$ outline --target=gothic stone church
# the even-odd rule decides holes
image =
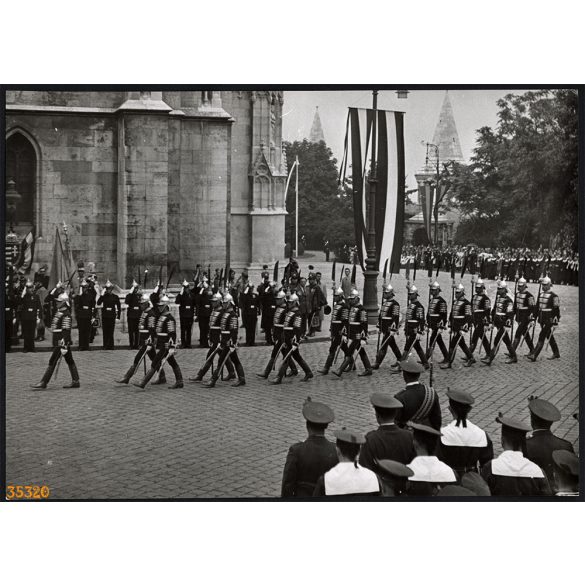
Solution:
[[[56,225],[67,223],[73,259],[95,262],[98,275],[128,286],[140,266],[158,270],[159,265],[190,273],[196,265],[240,268],[271,264],[284,254],[286,158],[282,150],[282,125],[283,91],[179,91],[103,92],[7,91],[6,116],[7,183],[12,181],[21,198],[13,218],[15,232],[21,237],[35,225],[37,238],[33,268],[51,262]]]

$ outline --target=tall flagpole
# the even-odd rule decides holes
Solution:
[[[295,244],[296,256],[299,257],[298,238],[298,214],[299,208],[298,195],[299,163],[298,158],[298,154],[295,158],[296,168],[295,190],[296,194],[295,215]]]
[[[369,182],[368,211],[368,226],[366,247],[367,257],[365,262],[363,304],[368,314],[368,320],[370,324],[376,323],[378,310],[377,293],[377,280],[379,272],[376,268],[376,243],[375,220],[375,207],[377,183],[376,167],[377,127],[377,104],[378,90],[373,90],[373,114],[371,168]]]

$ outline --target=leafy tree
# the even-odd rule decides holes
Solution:
[[[484,127],[477,130],[477,143],[469,165],[452,165],[449,172],[450,198],[463,214],[464,218],[458,230],[457,240],[464,244],[466,239],[485,240],[486,245],[549,246],[554,237],[562,236],[564,246],[577,247],[578,178],[578,103],[577,92],[572,90],[541,90],[518,95],[511,94],[498,101],[499,110],[497,128]]]

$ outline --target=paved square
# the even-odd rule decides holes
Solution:
[[[134,353],[129,350],[74,352],[82,383],[81,389],[61,389],[70,380],[66,364],[62,363],[58,378],[43,392],[32,391],[28,385],[38,382],[48,362],[49,353],[7,353],[7,484],[49,485],[52,498],[110,498],[279,497],[282,470],[289,445],[306,437],[300,406],[308,395],[332,405],[337,417],[330,430],[344,425],[366,433],[377,424],[367,396],[374,390],[399,391],[403,385],[401,376],[389,374],[389,355],[382,368],[369,378],[320,376],[306,384],[289,377],[279,386],[272,386],[255,376],[268,361],[268,347],[240,348],[239,352],[247,375],[247,386],[236,388],[220,381],[214,390],[188,383],[180,391],[152,385],[142,394],[133,387],[114,384],[131,363]],[[490,433],[499,454],[499,427],[494,420],[499,410],[528,421],[527,396],[534,394],[555,403],[562,413],[562,420],[552,428],[555,433],[571,441],[577,449],[578,423],[571,415],[578,410],[578,288],[557,286],[553,289],[560,295],[562,318],[556,333],[562,359],[551,361],[542,358],[534,364],[520,358],[519,364],[504,364],[503,348],[491,367],[462,368],[459,359],[453,370],[434,369],[434,385],[441,394],[444,416],[448,416],[443,392],[448,388],[464,388],[476,395],[476,404],[470,418]],[[204,349],[181,350],[178,358],[185,379],[195,374],[205,355]],[[324,362],[329,344],[320,342],[301,345],[301,352],[314,370]],[[392,280],[404,311],[404,279],[399,275]],[[439,277],[445,296],[451,295],[447,273]],[[426,278],[416,279],[426,308]],[[376,336],[371,337],[367,350],[371,357],[375,354]],[[487,292],[493,300],[496,285],[490,280]],[[529,288],[536,295],[538,286],[530,283]]]

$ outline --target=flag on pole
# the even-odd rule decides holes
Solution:
[[[65,250],[58,227],[56,227],[55,238],[53,250],[53,257],[50,274],[49,283],[49,290],[55,287],[58,282],[68,283],[74,272],[74,265],[72,257],[72,253],[70,249]]]
[[[376,270],[379,270],[381,258],[390,258],[390,263],[399,266],[403,235],[404,209],[405,194],[404,189],[405,178],[404,135],[404,112],[377,110],[377,163],[376,170],[377,182],[375,206],[376,256]],[[351,155],[351,164],[354,218],[354,232],[360,265],[363,269],[366,256],[367,231],[368,167],[372,146],[373,109],[349,108],[346,131],[345,149],[340,172],[345,175],[348,160]]]
[[[435,189],[429,182],[424,182],[419,188],[419,192],[422,208],[424,223],[429,241],[433,242],[431,229]]]
[[[20,246],[20,252],[15,267],[17,270],[23,268],[26,274],[30,271],[34,256],[35,238],[36,229],[34,226],[31,230],[23,239]]]

